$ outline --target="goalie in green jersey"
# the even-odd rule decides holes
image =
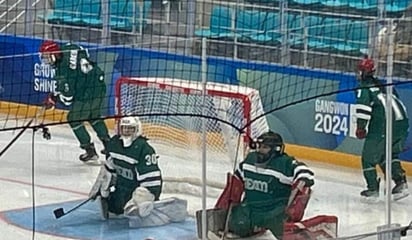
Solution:
[[[109,138],[108,130],[102,118],[102,109],[106,94],[106,84],[104,80],[104,72],[93,62],[89,58],[87,50],[75,44],[67,44],[60,47],[56,42],[48,40],[42,43],[39,50],[41,61],[45,64],[51,65],[56,71],[55,79],[58,87],[54,93],[50,93],[44,102],[45,109],[52,109],[58,101],[65,105],[70,107],[67,117],[67,120],[76,137],[80,143],[80,147],[87,152],[80,155],[79,159],[84,162],[95,161],[99,159],[90,136],[83,123],[84,121],[88,121],[101,141],[105,146]]]
[[[310,188],[314,183],[314,173],[303,163],[298,161],[284,152],[284,145],[282,137],[278,134],[270,131],[259,136],[253,147],[257,151],[252,151],[246,156],[245,160],[240,163],[231,179],[231,183],[227,185],[220,197],[215,207],[218,209],[228,209],[228,202],[233,206],[228,215],[228,228],[225,226],[218,226],[212,227],[217,230],[226,229],[231,233],[241,237],[249,237],[259,232],[259,229],[269,229],[278,239],[282,239],[285,221],[296,222],[301,220],[310,197]],[[210,223],[209,226],[215,225]]]
[[[386,169],[385,165],[386,119],[385,110],[386,112],[386,89],[378,79],[374,76],[375,68],[373,60],[366,57],[358,63],[358,73],[359,87],[356,92],[357,116],[358,114],[356,136],[360,139],[365,139],[361,157],[363,173],[368,188],[360,193],[363,200],[370,202],[377,201],[379,194],[379,180],[377,176],[376,166],[378,165],[384,173]],[[392,193],[394,199],[399,200],[409,195],[405,172],[402,167],[400,162],[399,155],[403,150],[409,129],[409,122],[406,109],[395,90],[392,96],[392,161],[391,163],[392,179],[395,183]]]
[[[142,128],[141,123],[138,117],[124,117],[120,120],[119,127],[119,134],[112,137],[108,143],[106,149],[108,153],[106,163],[102,168],[90,193],[89,196],[94,199],[100,195],[103,207],[102,211],[104,217],[107,218],[109,212],[117,215],[123,214],[128,201],[134,198],[138,199],[145,199],[143,202],[159,200],[162,188],[162,178],[161,171],[158,165],[158,156],[153,148],[142,134]]]
[[[135,228],[159,226],[173,222],[179,222],[184,221],[187,216],[187,201],[172,197],[173,198],[160,199],[163,182],[161,171],[158,164],[159,157],[152,146],[149,143],[147,138],[142,135],[142,125],[138,117],[127,116],[120,119],[118,135],[113,136],[107,144],[107,152],[108,152],[106,164],[102,167],[89,194],[90,199],[100,199],[102,217],[106,219],[112,216],[121,217],[125,217],[129,219],[129,227]]]

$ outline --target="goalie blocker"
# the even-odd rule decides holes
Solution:
[[[310,188],[305,188],[300,184],[296,184],[293,189],[289,201],[289,205],[286,210],[288,219],[284,226],[283,240],[293,240],[321,239],[337,238],[337,226],[338,220],[336,216],[319,215],[305,220],[301,220],[310,197]],[[227,178],[227,183],[214,208],[206,210],[206,220],[207,218],[206,229],[208,238],[213,239],[213,238],[220,239],[225,232],[226,221],[230,214],[230,205],[235,205],[240,203],[243,192],[243,185],[242,181],[232,174],[228,173]],[[202,210],[196,211],[197,229],[198,237],[202,239]],[[255,228],[255,232],[250,237],[256,238],[266,232],[266,229],[259,228]],[[228,233],[225,237],[228,239],[240,239],[236,235]]]

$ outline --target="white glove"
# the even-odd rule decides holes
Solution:
[[[139,215],[140,217],[144,217],[149,216],[154,207],[153,203],[155,198],[154,196],[147,188],[143,187],[139,187],[134,190],[132,197],[126,204],[124,208],[124,212],[128,215]]]
[[[92,188],[89,193],[89,198],[95,200],[98,195],[102,196],[100,197],[106,198],[109,196],[110,192],[111,192],[115,191],[111,188],[115,186],[114,185],[116,180],[116,175],[115,170],[111,168],[107,165],[105,163],[105,165],[101,167],[100,171]]]

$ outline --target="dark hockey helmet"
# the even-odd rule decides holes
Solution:
[[[57,43],[51,40],[46,40],[40,45],[39,52],[41,62],[47,64],[53,65],[55,64],[57,60],[61,58],[62,54],[60,47]]]
[[[281,138],[280,134],[270,131],[268,132],[263,134],[257,138],[256,142],[258,146],[257,147],[261,144],[263,144],[271,148],[271,151],[275,151],[280,153],[283,152],[284,145],[282,137]]]
[[[375,72],[375,66],[374,61],[367,56],[365,56],[358,64],[357,68],[358,72],[358,79],[362,80],[366,77],[373,76]]]
[[[284,149],[284,145],[283,140],[280,134],[270,131],[268,132],[263,134],[257,138],[256,143],[258,157],[256,165],[261,165],[262,167],[273,157],[279,156],[283,154]],[[269,151],[259,148],[263,145],[264,145],[270,148],[270,150]]]

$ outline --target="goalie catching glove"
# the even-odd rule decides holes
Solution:
[[[92,187],[91,191],[89,193],[89,197],[90,199],[95,200],[97,196],[102,196],[100,197],[106,198],[109,196],[110,192],[113,192],[112,187],[114,187],[116,179],[116,174],[115,170],[106,163],[104,166],[102,166],[94,184]]]

